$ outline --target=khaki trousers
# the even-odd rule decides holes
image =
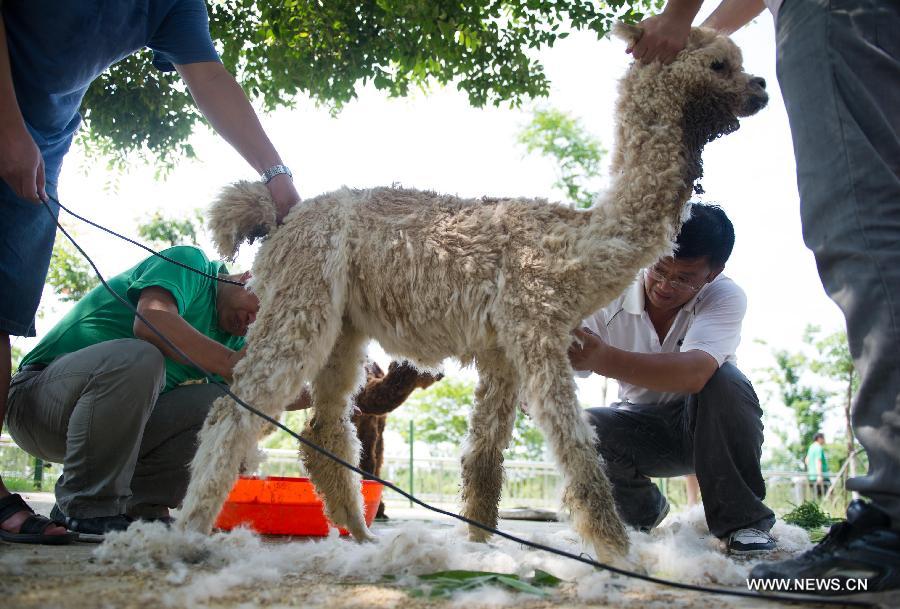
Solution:
[[[196,448],[196,438],[212,402],[222,393],[215,385],[203,384],[183,386],[159,395],[165,380],[165,359],[156,347],[139,339],[122,339],[100,343],[58,358],[43,370],[20,372],[13,377],[10,387],[7,416],[9,432],[19,446],[34,456],[64,465],[55,489],[57,504],[63,515],[83,518],[130,513],[149,515],[179,506],[186,491],[189,475],[188,467]]]

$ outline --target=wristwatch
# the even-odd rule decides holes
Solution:
[[[274,177],[281,174],[285,174],[292,178],[292,174],[288,167],[282,164],[278,164],[271,167],[265,170],[261,175],[261,179],[264,183],[268,184]]]

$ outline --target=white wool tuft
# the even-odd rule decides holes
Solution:
[[[590,602],[594,602],[613,607],[629,605],[628,600],[624,593],[630,590],[636,590],[635,586],[642,587],[646,585],[641,582],[629,582],[607,572],[594,572],[578,580],[576,592],[579,599]]]
[[[98,563],[128,569],[147,570],[197,564],[210,568],[221,568],[239,560],[242,554],[253,546],[257,549],[262,545],[250,530],[237,529],[229,534],[219,533],[209,536],[194,532],[176,531],[158,522],[139,522],[132,524],[126,531],[107,534],[105,542],[93,552]]]
[[[790,553],[799,553],[808,550],[812,545],[807,532],[799,526],[791,525],[779,520],[776,523],[771,532],[773,536],[777,539],[779,548]]]
[[[379,582],[386,574],[395,577],[398,586],[415,586],[418,575],[453,569],[502,572],[531,578],[537,568],[545,571],[574,584],[577,596],[585,601],[606,603],[614,606],[635,593],[653,594],[663,589],[654,585],[600,571],[587,565],[498,538],[486,544],[470,542],[454,527],[425,522],[405,522],[399,527],[382,530],[373,543],[358,543],[335,534],[319,540],[282,543],[264,542],[245,528],[209,536],[189,532],[173,531],[160,524],[137,522],[125,532],[110,534],[93,554],[104,568],[127,570],[163,571],[165,581],[174,586],[159,596],[160,603],[165,607],[196,606],[225,595],[235,588],[277,581],[287,575],[319,575],[341,580]],[[702,506],[670,516],[664,525],[650,534],[630,533],[631,560],[650,575],[683,582],[719,586],[742,586],[754,561],[736,561],[723,554],[723,544],[707,531]],[[454,595],[455,606],[505,606],[529,597],[497,588]],[[793,554],[811,547],[804,530],[779,522],[772,531],[779,541],[780,554]],[[572,530],[561,530],[529,536],[534,541],[580,555],[587,548]],[[2,571],[7,561],[0,561]]]
[[[742,584],[750,567],[737,563],[724,555],[724,545],[708,532],[702,506],[696,506],[670,518],[664,527],[657,528],[651,535],[631,533],[632,547],[631,558],[655,575],[688,583],[708,583],[734,585]]]
[[[510,592],[504,589],[492,586],[488,586],[480,589],[464,592],[460,592],[453,595],[450,605],[455,608],[464,609],[474,609],[484,607],[502,607],[511,606],[521,601],[521,595]]]

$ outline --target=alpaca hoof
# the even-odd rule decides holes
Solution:
[[[648,575],[647,571],[644,566],[624,555],[614,553],[607,550],[601,550],[597,549],[597,562],[601,563],[608,566],[622,570],[631,572],[635,572],[642,575]]]
[[[363,526],[361,530],[354,527],[354,529],[350,530],[351,535],[354,540],[360,543],[373,543],[377,541],[377,536],[372,533],[367,527]]]
[[[600,545],[594,544],[596,561],[603,564],[627,570],[634,570],[634,564],[628,559],[627,554],[617,550],[611,549],[609,545]]]
[[[468,537],[469,541],[480,543],[485,543],[491,538],[492,534],[489,532],[482,529],[476,527],[470,526],[469,531]]]

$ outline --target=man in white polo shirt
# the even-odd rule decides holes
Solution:
[[[779,591],[867,598],[891,607],[900,604],[900,347],[900,97],[900,0],[764,0],[775,18],[777,73],[791,127],[796,163],[804,242],[814,254],[824,289],[845,314],[849,347],[861,382],[851,410],[853,432],[868,454],[869,467],[865,475],[847,479],[845,487],[866,497],[849,503],[846,520],[833,525],[828,535],[814,548],[791,559],[755,565],[748,578],[761,589],[778,585]],[[643,35],[630,51],[644,64],[657,60],[668,64],[683,48],[702,0],[668,0],[665,11],[642,22]],[[730,34],[762,12],[763,0],[723,0],[702,25]],[[839,585],[807,587],[796,583],[826,580]]]
[[[586,410],[598,434],[599,451],[604,458],[619,513],[627,524],[648,532],[660,523],[669,510],[668,502],[649,477],[670,477],[696,473],[710,532],[725,541],[729,552],[752,554],[773,550],[776,544],[768,532],[776,519],[764,502],[765,485],[759,468],[763,431],[760,404],[750,382],[734,364],[746,304],[744,291],[721,273],[734,245],[733,226],[720,206],[694,203],[689,218],[678,235],[676,254],[641,272],[635,282],[617,299],[585,320],[569,352],[573,368],[616,379],[619,384],[619,403]]]

